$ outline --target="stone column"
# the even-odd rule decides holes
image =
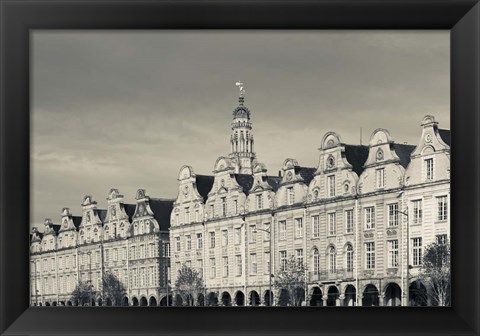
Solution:
[[[337,306],[345,306],[345,295],[343,294],[341,294],[337,300]]]
[[[385,305],[384,302],[385,295],[379,295],[379,306],[383,306]]]

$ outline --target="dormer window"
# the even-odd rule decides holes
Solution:
[[[333,169],[335,166],[335,160],[333,156],[331,155],[330,155],[327,160],[327,169]]]
[[[294,202],[294,191],[293,187],[289,187],[288,189],[287,187],[287,205],[292,205]]]
[[[384,188],[385,186],[385,172],[384,168],[381,168],[376,170],[376,182],[377,188]]]
[[[434,172],[434,165],[433,158],[429,158],[429,159],[424,160],[425,164],[425,174],[426,180],[433,180]]]

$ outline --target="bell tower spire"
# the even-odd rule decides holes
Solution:
[[[236,173],[245,174],[253,174],[253,167],[256,160],[256,156],[254,150],[254,140],[252,130],[252,125],[250,121],[250,110],[244,105],[245,87],[244,83],[239,81],[235,84],[239,89],[238,107],[233,112],[233,121],[231,125],[232,129],[230,142],[231,146],[231,152],[229,156],[236,168]]]

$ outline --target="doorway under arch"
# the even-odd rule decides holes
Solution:
[[[264,305],[267,306],[272,306],[274,301],[273,292],[269,290],[266,290],[264,296]]]
[[[335,286],[330,286],[328,290],[327,297],[327,306],[337,306],[337,301],[339,297],[339,291],[337,287]]]
[[[230,306],[232,305],[232,301],[231,296],[228,292],[223,292],[221,297],[221,301],[223,306]]]
[[[356,288],[352,285],[347,285],[345,289],[345,293],[344,306],[356,306]]]
[[[153,307],[157,306],[157,301],[155,297],[153,296],[151,296],[149,300],[149,306],[155,306]]]
[[[135,297],[133,297],[132,300],[132,306],[139,306],[139,302],[137,298]]]
[[[387,306],[401,306],[401,289],[399,285],[395,283],[389,283],[386,288],[385,290],[384,305]]]
[[[322,293],[321,289],[317,286],[313,287],[311,296],[310,301],[310,306],[323,306],[323,300]]]
[[[245,296],[243,292],[238,290],[235,296],[235,302],[237,306],[244,306],[245,304]]]
[[[363,293],[362,306],[379,306],[379,295],[378,290],[376,286],[372,284],[368,284],[365,288]]]

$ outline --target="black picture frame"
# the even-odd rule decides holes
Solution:
[[[479,223],[479,176],[480,142],[479,121],[480,5],[475,1],[424,0],[420,1],[320,1],[182,1],[136,1],[132,0],[90,1],[0,0],[1,47],[0,182],[0,331],[3,335],[73,335],[178,334],[273,335],[340,334],[480,335]],[[91,308],[69,307],[61,308],[29,307],[29,203],[30,181],[29,64],[29,33],[35,29],[181,29],[449,29],[451,33],[451,62],[452,192],[452,308],[382,307],[348,308],[344,307],[312,308],[259,307],[255,308],[175,308],[123,308],[101,307]]]

